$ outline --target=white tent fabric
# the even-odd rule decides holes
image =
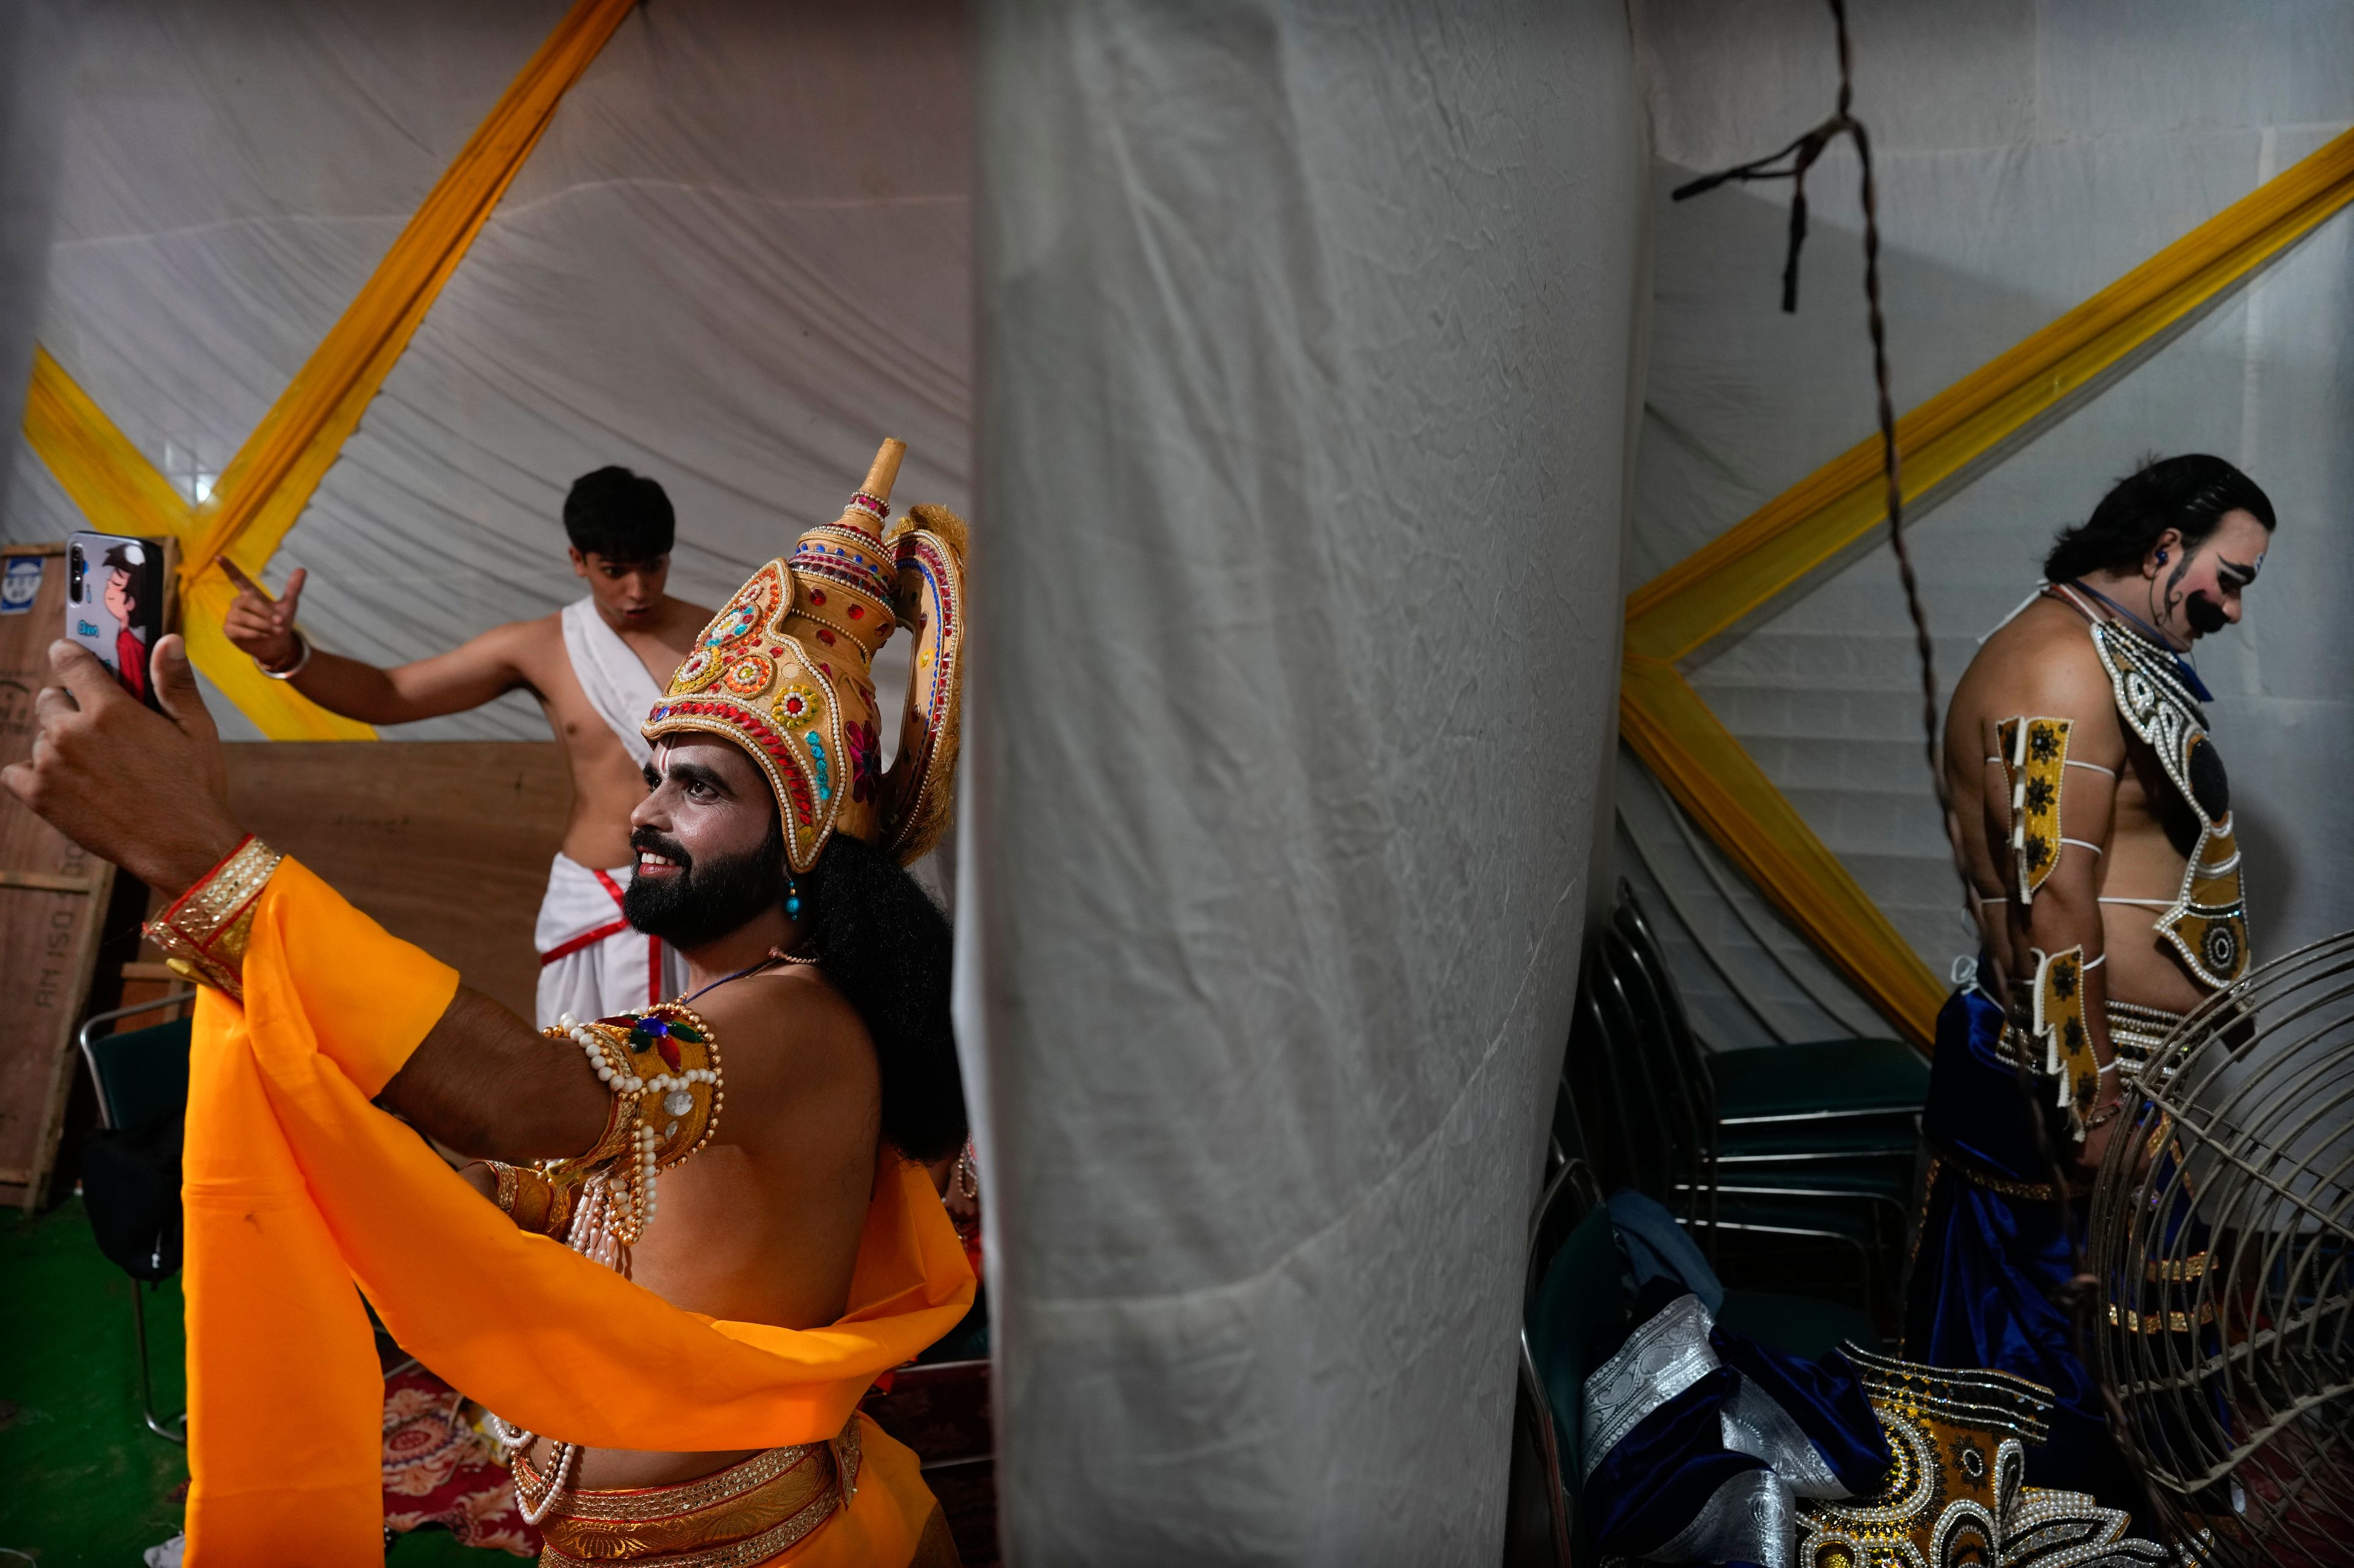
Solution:
[[[546,613],[578,596],[557,518],[564,488],[587,469],[617,461],[660,479],[680,514],[673,591],[714,604],[810,521],[834,515],[885,433],[910,441],[902,499],[970,504],[970,99],[966,22],[947,0],[782,8],[748,0],[663,0],[633,12],[575,86],[272,565],[270,582],[309,567],[303,621],[324,648],[385,663],[425,655],[504,620]],[[448,162],[567,8],[559,0],[291,7],[255,0],[89,6],[63,93],[54,231],[38,337],[153,463],[193,495],[204,490],[349,302]],[[1,524],[9,539],[55,538],[84,524],[36,455],[20,451]],[[526,739],[547,734],[535,706],[516,695],[479,713],[387,732],[390,737]],[[237,737],[254,734],[217,700]]]
[[[1897,0],[1852,8],[1858,112],[1872,128],[1879,172],[1891,354],[1901,410],[2009,346],[2354,122],[2354,12],[2297,4],[2219,8],[2179,0],[1973,5]],[[2112,387],[1925,514],[1912,537],[1947,689],[1986,632],[2031,588],[2052,533],[2086,516],[2106,487],[2148,451],[2212,450],[2244,467],[2274,498],[2283,523],[2244,625],[2200,645],[2218,742],[2232,771],[2260,959],[2354,923],[2354,825],[2338,780],[2353,744],[2354,461],[2342,436],[2354,414],[2344,350],[2354,303],[2354,214],[2341,214]],[[1872,429],[1853,158],[1836,152],[1814,174],[1798,314],[1777,313],[1787,187],[1751,186],[1671,205],[1666,192],[1686,177],[1766,153],[1827,114],[1836,85],[1829,23],[1820,0],[1696,8],[1638,1],[1634,12],[1655,131],[1653,314],[1638,472],[1625,570],[1630,588],[1674,563]],[[1693,679],[1703,696],[1939,975],[1970,945],[1922,759],[1911,636],[1884,543],[1702,653]],[[1777,980],[1665,821],[1628,815],[1638,837],[1771,1015]],[[1727,996],[1702,1011],[1723,1044],[1757,1044],[1770,1032]],[[1794,1037],[1828,1031],[1827,1015],[1802,1008],[1776,1015]]]
[[[38,0],[0,0],[0,434],[18,429],[32,360],[36,319],[47,268],[52,220],[63,66],[70,52],[76,9]],[[18,443],[0,438],[0,497],[5,497]]]
[[[1233,4],[1214,8],[1050,1],[989,7],[979,37],[984,483],[969,826],[967,1049],[986,1063],[985,1149],[1009,1555],[1022,1563],[1490,1562],[1500,1530],[1523,1231],[1584,928],[1589,817],[1609,760],[1618,624],[1616,559],[1642,189],[1640,129],[1624,12],[1610,4]]]

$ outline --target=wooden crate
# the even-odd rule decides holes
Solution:
[[[96,966],[101,927],[113,886],[114,868],[68,841],[5,792],[0,792],[0,1201],[35,1209],[46,1197],[76,1062],[73,1031],[82,1012]],[[32,748],[34,696],[52,679],[47,652],[66,624],[65,549],[58,544],[0,548],[0,574],[23,559],[40,562],[40,581],[29,608],[0,613],[0,767],[25,760]]]

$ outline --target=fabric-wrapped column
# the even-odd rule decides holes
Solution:
[[[1491,1562],[1501,1526],[1522,1240],[1578,961],[1592,809],[1613,736],[1619,514],[1642,181],[1638,102],[1622,8],[1529,4],[1008,4],[983,7],[980,33],[983,497],[975,541],[971,814],[965,844],[969,1082],[978,1082],[1001,1370],[1002,1518],[1010,1559],[1028,1563]]]

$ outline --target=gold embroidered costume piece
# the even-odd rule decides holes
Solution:
[[[2089,630],[2097,653],[2110,676],[2118,713],[2136,736],[2153,748],[2162,769],[2199,827],[2174,903],[2153,923],[2202,983],[2219,990],[2240,979],[2250,962],[2243,883],[2224,765],[2205,727],[2203,712],[2182,682],[2169,653],[2121,622],[2094,620]]]

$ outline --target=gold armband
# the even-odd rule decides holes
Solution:
[[[642,1014],[625,1014],[584,1024],[568,1017],[544,1033],[552,1039],[568,1039],[580,1047],[593,1072],[613,1095],[607,1128],[593,1147],[578,1158],[550,1164],[544,1173],[556,1185],[573,1185],[601,1179],[614,1206],[604,1222],[623,1247],[632,1244],[654,1215],[656,1171],[686,1159],[710,1141],[725,1102],[719,1045],[710,1026],[688,1007],[673,1002],[660,1004]]]
[[[579,1185],[578,1181],[560,1182],[544,1171],[492,1160],[484,1162],[495,1177],[494,1202],[522,1229],[561,1240],[566,1235]]]
[[[2052,955],[2041,956],[2033,982],[2033,1033],[2044,1050],[2043,1071],[2057,1077],[2057,1103],[2069,1110],[2080,1140],[2084,1133],[2084,1118],[2097,1099],[2100,1071],[2085,1022],[2084,957],[2081,945]]]
[[[249,833],[232,852],[145,927],[145,935],[163,951],[166,965],[177,974],[242,1001],[242,964],[259,897],[284,856]]]
[[[2072,721],[2064,718],[2020,717],[2003,720],[1999,728],[2007,776],[2011,786],[2011,845],[2019,901],[2029,904],[2057,864],[2062,840],[2061,798]]]

